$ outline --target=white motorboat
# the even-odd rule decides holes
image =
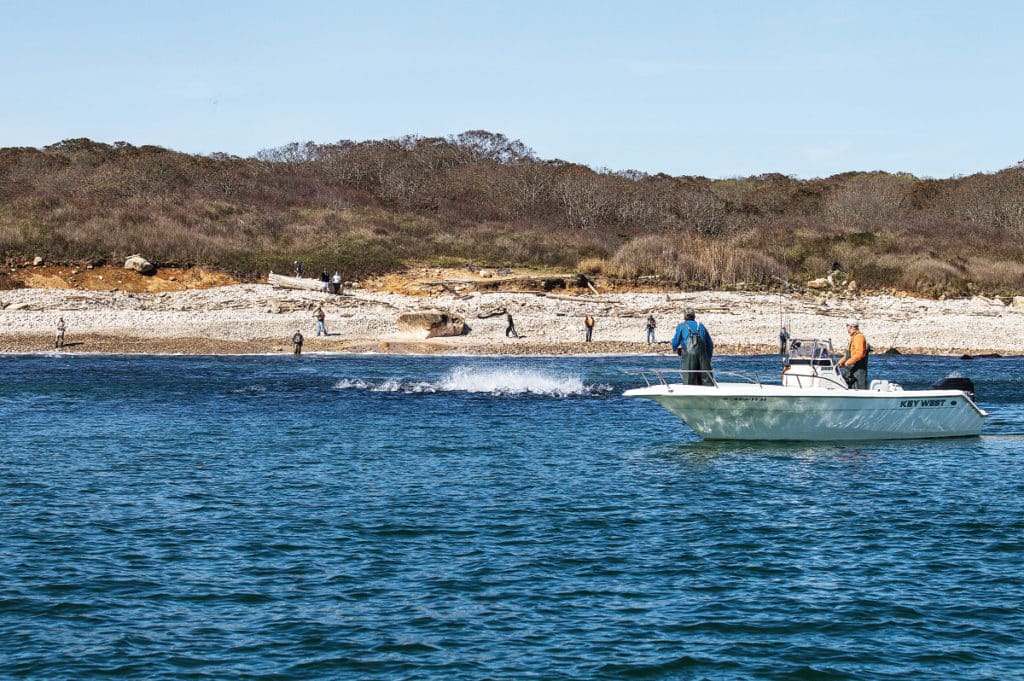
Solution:
[[[645,387],[627,390],[623,396],[650,399],[672,412],[704,439],[771,440],[874,440],[976,436],[980,434],[987,413],[973,402],[973,384],[966,378],[949,378],[926,390],[904,390],[899,384],[885,380],[872,380],[868,390],[851,389],[840,372],[830,340],[794,340],[784,365],[780,383],[762,383],[758,377],[732,372],[714,371],[709,385],[688,385],[686,380],[696,372],[668,369],[650,369],[638,371],[646,383]]]

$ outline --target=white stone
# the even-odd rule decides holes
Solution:
[[[153,273],[156,269],[154,265],[140,255],[136,254],[127,258],[124,264],[125,269],[136,271],[142,274],[148,274]]]

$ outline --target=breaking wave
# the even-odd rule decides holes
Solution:
[[[403,379],[388,379],[377,382],[358,378],[348,378],[340,380],[332,386],[336,390],[365,390],[373,392],[396,392],[408,394],[448,392],[459,392],[497,395],[539,395],[560,397],[601,394],[611,391],[611,385],[586,385],[578,375],[543,372],[536,370],[509,368],[484,368],[456,367],[436,381],[419,381]]]

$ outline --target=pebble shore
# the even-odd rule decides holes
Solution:
[[[837,349],[846,348],[845,319],[856,318],[877,353],[893,347],[904,353],[955,355],[972,354],[1024,355],[1024,312],[995,299],[979,297],[938,301],[887,295],[840,297],[721,292],[639,293],[577,295],[513,292],[479,292],[422,297],[357,289],[340,296],[318,292],[275,288],[267,284],[243,284],[206,289],[156,293],[30,288],[0,291],[0,353],[51,352],[58,318],[67,323],[65,352],[205,354],[255,354],[291,352],[290,336],[298,329],[306,336],[304,352],[350,352],[526,355],[670,353],[668,342],[686,307],[693,307],[716,341],[716,354],[758,354],[776,351],[780,325],[788,325],[794,338],[831,338]],[[421,335],[398,332],[397,319],[400,313],[439,309],[463,317],[470,331],[458,337],[424,339]],[[328,337],[316,337],[313,312],[319,304],[325,308]],[[583,317],[589,313],[597,319],[593,343],[584,343]],[[647,315],[655,316],[658,326],[654,346],[644,343]],[[504,309],[512,313],[520,339],[506,338]]]

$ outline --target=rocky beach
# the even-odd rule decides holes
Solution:
[[[1024,355],[1024,311],[1008,301],[985,297],[932,300],[890,294],[858,295],[825,293],[657,292],[608,292],[598,289],[559,291],[487,290],[439,285],[420,286],[419,292],[365,284],[346,289],[343,295],[249,283],[218,285],[207,281],[208,288],[164,287],[171,290],[87,290],[44,279],[41,286],[0,290],[0,353],[50,352],[59,318],[67,325],[64,352],[218,354],[291,352],[290,336],[298,329],[305,337],[304,352],[536,355],[668,353],[672,332],[690,306],[715,338],[716,354],[775,353],[780,325],[788,326],[794,338],[830,337],[838,349],[846,346],[845,319],[856,318],[877,353],[893,348],[902,353],[961,355]],[[402,315],[423,318],[439,312],[465,326],[461,335],[427,338],[428,331],[400,323]],[[324,308],[328,336],[315,336],[314,312],[319,305]],[[583,318],[589,314],[596,318],[594,342],[584,343]],[[656,344],[645,343],[645,321],[650,314],[657,320]],[[520,338],[506,337],[506,313],[512,313]]]

